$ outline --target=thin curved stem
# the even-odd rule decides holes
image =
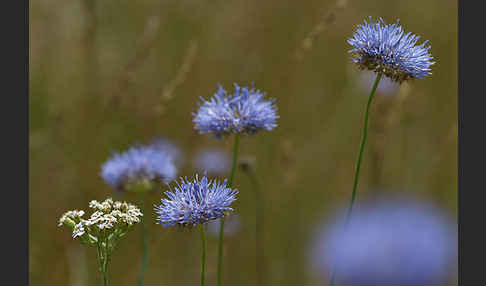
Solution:
[[[355,173],[353,184],[353,188],[346,216],[344,227],[346,228],[349,222],[353,208],[356,196],[360,170],[363,154],[364,149],[366,142],[368,130],[369,111],[375,93],[379,83],[382,77],[382,73],[378,73],[369,96],[366,107],[364,118],[364,123],[362,137],[358,157],[356,162]],[[334,285],[336,274],[336,267],[334,267],[329,285],[332,286]]]
[[[366,107],[364,118],[363,134],[362,137],[358,156],[355,169],[355,174],[353,184],[353,188],[346,218],[346,226],[351,215],[355,200],[359,178],[360,170],[364,149],[366,142],[368,130],[369,112],[372,101],[378,85],[381,79],[382,75],[381,73],[378,73],[371,91],[368,100]]]
[[[109,256],[108,241],[105,241],[104,253],[103,268],[102,266],[103,278],[104,286],[108,286],[107,268],[109,260]]]
[[[229,187],[232,187],[237,164],[238,153],[239,137],[239,133],[235,134],[234,144],[233,155],[232,166],[230,175],[229,180]]]
[[[204,286],[205,282],[205,266],[206,250],[205,233],[204,226],[201,224],[199,224],[201,232],[202,251],[202,255],[201,272],[201,286]]]
[[[222,250],[223,242],[224,222],[224,218],[223,216],[220,220],[220,226],[218,238],[218,262],[217,281],[217,285],[220,286],[222,285]]]
[[[220,286],[222,285],[222,258],[223,246],[224,222],[224,218],[223,216],[220,220],[219,238],[218,245],[218,262],[217,281],[217,285]],[[238,151],[239,139],[239,135],[240,134],[236,133],[234,139],[233,158],[231,171],[229,179],[229,187],[231,188],[233,184],[237,163]]]
[[[103,278],[104,286],[108,286],[107,273],[105,268],[103,271]]]
[[[97,243],[98,257],[98,261],[99,271],[102,272],[103,270],[102,253],[101,246],[99,242]]]
[[[142,226],[141,224],[142,230],[141,229],[142,243],[142,263],[138,286],[143,286],[144,282],[145,274],[147,270],[148,264],[148,235],[146,227],[146,221],[144,217],[143,216],[141,220]],[[140,195],[140,205],[142,213],[145,215],[145,192]]]

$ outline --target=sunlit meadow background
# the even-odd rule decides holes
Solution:
[[[363,90],[359,84],[360,71],[351,65],[346,40],[367,16],[382,17],[389,23],[399,18],[405,29],[428,39],[436,62],[431,78],[402,85],[393,96],[378,95],[373,106],[370,131],[358,193],[358,200],[383,192],[405,192],[435,203],[455,218],[457,194],[457,0],[372,1],[330,0],[283,1],[119,0],[31,0],[30,5],[30,171],[29,256],[31,285],[98,285],[96,250],[80,245],[65,228],[57,228],[58,217],[68,209],[86,209],[89,201],[108,197],[138,203],[135,196],[118,196],[100,179],[100,165],[116,150],[124,150],[136,142],[147,143],[154,137],[163,135],[177,142],[185,153],[186,163],[178,174],[192,176],[191,159],[200,148],[211,146],[231,150],[231,140],[217,141],[209,135],[200,135],[193,129],[192,116],[200,96],[207,98],[215,92],[218,82],[231,91],[233,82],[254,85],[276,99],[279,116],[277,129],[241,139],[240,155],[257,158],[255,168],[265,194],[265,246],[267,285],[323,285],[309,263],[311,242],[315,228],[349,198],[362,124],[362,114],[371,83]],[[164,188],[150,194],[146,218],[149,222],[149,267],[145,285],[198,285],[200,270],[200,244],[198,231],[167,229],[156,224],[152,205],[159,202]],[[225,285],[255,285],[255,226],[254,195],[248,178],[239,170],[234,183],[241,193],[235,207],[241,223],[240,232],[225,241],[224,275]],[[120,244],[113,254],[109,269],[112,285],[136,285],[140,269],[140,229],[138,225]],[[210,236],[208,244],[207,284],[215,284],[217,239]],[[452,272],[450,285],[458,285]]]

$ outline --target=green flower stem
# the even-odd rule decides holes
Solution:
[[[102,265],[103,278],[104,286],[108,286],[107,268],[109,260],[110,253],[108,252],[110,251],[109,248],[107,239],[105,242],[104,250],[103,267]]]
[[[98,260],[99,270],[101,272],[103,271],[103,267],[102,256],[102,251],[100,243],[97,243],[98,256]]]
[[[201,224],[199,224],[201,233],[202,251],[202,255],[201,274],[201,286],[204,286],[205,282],[205,266],[206,250],[205,233],[204,226]]]
[[[220,286],[222,285],[222,258],[223,246],[224,222],[224,218],[223,216],[220,220],[219,238],[218,245],[218,260],[217,281],[217,285]],[[233,158],[231,171],[229,179],[229,187],[231,188],[233,184],[234,176],[236,169],[237,163],[238,149],[239,139],[239,135],[240,134],[236,133],[234,139],[234,143]]]
[[[142,263],[140,275],[138,284],[139,286],[143,286],[144,282],[145,274],[147,270],[148,264],[148,235],[145,221],[147,220],[143,217],[141,219],[141,223],[142,231],[141,229],[142,243]],[[142,192],[140,195],[140,204],[141,212],[145,215],[146,215],[145,208],[145,196],[146,192]]]
[[[356,196],[358,182],[363,153],[367,137],[368,127],[369,112],[372,101],[377,88],[380,81],[382,77],[382,73],[378,73],[369,96],[365,111],[364,120],[363,132],[358,156],[355,169],[355,174],[353,184],[353,188],[350,201],[348,208],[344,227],[346,228],[349,222],[353,208]],[[334,285],[336,274],[336,267],[333,268],[331,279],[330,286]]]
[[[229,187],[232,187],[237,164],[238,152],[239,139],[239,135],[240,134],[236,133],[234,139],[234,145],[233,154],[232,167],[229,179]]]
[[[107,245],[106,241],[104,246],[104,243],[100,241],[97,244],[99,270],[102,275],[103,279],[103,285],[106,286],[108,285],[107,278],[107,265],[108,261],[107,254]]]

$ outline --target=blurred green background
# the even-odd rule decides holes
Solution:
[[[399,18],[404,28],[429,40],[436,63],[431,78],[403,84],[392,96],[378,94],[373,106],[369,138],[359,183],[358,200],[383,192],[406,192],[435,203],[455,217],[457,196],[457,0],[370,1],[322,0],[283,1],[119,0],[31,0],[30,5],[30,141],[29,256],[31,285],[98,285],[96,250],[79,245],[66,229],[56,227],[62,213],[71,209],[87,209],[89,200],[109,197],[137,203],[137,196],[118,196],[100,179],[100,166],[114,150],[123,151],[136,142],[147,143],[156,136],[163,135],[177,142],[184,151],[187,160],[179,175],[193,175],[190,159],[201,147],[218,146],[230,151],[232,140],[219,141],[208,135],[199,135],[193,128],[191,113],[196,111],[199,98],[212,96],[220,82],[230,92],[233,82],[254,85],[276,99],[280,118],[275,131],[242,137],[239,154],[256,158],[256,171],[265,194],[265,247],[267,285],[324,285],[309,268],[309,251],[315,228],[337,207],[345,203],[349,198],[362,124],[362,114],[371,83],[364,90],[359,83],[360,72],[351,63],[346,40],[367,16],[382,17],[388,24]],[[167,229],[155,224],[155,213],[149,210],[146,215],[150,223],[149,267],[145,285],[197,285],[199,278],[200,241],[198,231]],[[241,192],[235,208],[242,222],[239,234],[225,239],[224,278],[227,285],[255,285],[255,223],[254,198],[249,178],[239,170],[234,183]],[[109,271],[112,285],[136,285],[140,268],[140,228],[136,227],[120,244],[113,254]],[[215,285],[217,238],[208,240],[207,285]],[[163,189],[149,196],[149,206],[159,202]],[[458,285],[452,274],[451,285]]]

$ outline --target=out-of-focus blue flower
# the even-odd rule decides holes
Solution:
[[[155,210],[158,215],[157,219],[157,223],[167,226],[193,226],[199,224],[204,224],[208,222],[222,217],[228,212],[233,210],[230,206],[236,199],[237,190],[226,187],[226,180],[222,183],[215,180],[209,180],[205,174],[199,181],[197,174],[194,179],[190,180],[181,178],[181,183],[177,182],[177,186],[172,190],[165,192],[167,198],[161,199],[161,206],[155,206]]]
[[[167,183],[175,178],[177,170],[170,155],[163,150],[152,145],[148,146],[137,145],[124,152],[120,153],[116,153],[102,165],[101,175],[105,182],[115,189],[121,191],[126,190],[135,184],[142,182],[146,183],[157,182]]]
[[[240,230],[241,226],[240,217],[237,215],[231,215],[226,218],[225,217],[224,232],[224,236],[232,236],[236,234]],[[220,219],[216,219],[218,220],[210,221],[208,224],[208,232],[211,236],[216,237],[220,236],[219,235],[220,223]]]
[[[379,95],[392,96],[396,94],[399,87],[398,83],[386,77],[385,77],[380,80],[375,94]],[[365,91],[367,96],[374,83],[376,76],[373,72],[369,71],[360,73],[358,85]]]
[[[213,148],[207,148],[200,151],[196,156],[193,163],[194,167],[197,171],[202,173],[206,172],[210,175],[223,175],[228,173],[230,169],[231,165],[231,160],[230,155],[226,152],[222,150]]]
[[[232,133],[241,133],[252,134],[260,130],[271,130],[277,126],[276,121],[278,117],[276,113],[277,109],[273,99],[267,100],[263,100],[266,94],[254,88],[245,87],[241,87],[234,83],[235,91],[233,94],[228,94],[220,84],[218,90],[209,101],[202,99],[202,103],[199,108],[198,112],[193,114],[194,118],[195,128],[202,133],[213,133],[218,137]]]
[[[429,52],[430,46],[426,46],[427,40],[418,46],[416,44],[420,37],[410,33],[405,33],[402,27],[397,23],[390,25],[385,25],[381,17],[375,24],[370,16],[369,24],[365,19],[364,24],[358,26],[357,30],[352,37],[348,39],[348,43],[355,48],[348,51],[354,55],[353,60],[361,69],[368,69],[373,71],[382,73],[394,81],[401,83],[406,80],[415,79],[421,79],[431,74],[432,57]]]
[[[433,206],[406,199],[382,199],[377,202],[358,205],[353,212],[348,227],[344,229],[344,212],[339,215],[336,220],[323,231],[318,238],[314,255],[314,261],[321,271],[327,270],[328,276],[335,267],[336,271],[336,281],[348,286],[429,286],[444,282],[449,277],[456,253],[456,230],[446,216]]]
[[[160,136],[161,137],[154,138],[152,141],[152,145],[157,148],[161,149],[164,152],[168,153],[172,158],[176,166],[181,167],[184,163],[185,157],[184,159],[184,154],[181,148],[172,140],[166,137]]]

